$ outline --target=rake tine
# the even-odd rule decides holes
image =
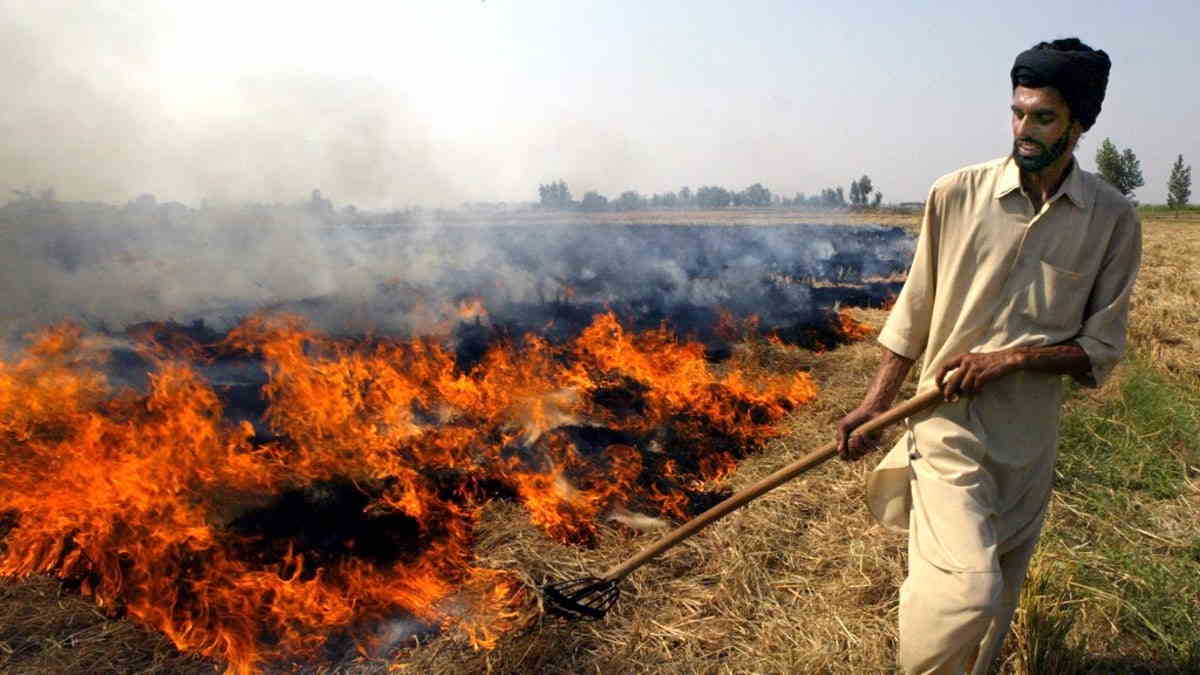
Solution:
[[[604,617],[607,611],[616,601],[620,593],[615,580],[586,577],[557,583],[545,584],[542,589],[548,607],[551,612],[564,618],[598,620]]]

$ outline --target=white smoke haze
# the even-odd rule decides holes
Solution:
[[[210,54],[214,63],[196,65],[178,55],[183,45],[197,42],[191,24],[201,17],[197,11],[151,3],[1,2],[6,21],[0,29],[0,77],[20,84],[20,94],[6,99],[0,119],[0,189],[56,189],[60,198],[122,202],[145,192],[193,204],[203,200],[233,203],[295,201],[316,187],[339,201],[364,207],[449,206],[519,194],[530,199],[541,176],[566,178],[582,190],[593,188],[613,193],[632,188],[651,158],[622,132],[551,107],[523,120],[505,116],[504,102],[477,81],[478,94],[451,90],[464,118],[460,129],[447,129],[446,106],[411,101],[405,75],[429,79],[439,64],[415,61],[390,64],[395,78],[314,70],[281,56],[234,69],[221,64],[229,33],[256,18],[253,12],[214,7],[227,14],[194,50]],[[274,22],[255,27],[266,50],[294,28],[282,9]],[[406,27],[397,26],[396,43],[413,40]]]
[[[912,236],[896,228],[819,226],[741,227],[624,225],[599,226],[446,224],[357,226],[326,222],[303,206],[198,209],[141,200],[122,207],[31,198],[0,207],[0,220],[5,222],[0,270],[4,299],[0,331],[10,341],[42,326],[69,320],[116,334],[139,322],[203,322],[211,330],[224,331],[257,310],[280,311],[304,315],[315,329],[332,334],[446,335],[464,326],[501,327],[512,336],[548,328],[562,339],[582,329],[594,314],[609,309],[644,328],[666,321],[683,334],[712,335],[718,311],[760,316],[766,329],[792,330],[817,322],[837,298],[823,298],[805,280],[845,281],[862,285],[863,301],[880,302],[895,282],[876,282],[903,272],[912,253]],[[476,302],[485,310],[459,311]]]
[[[548,87],[534,113],[516,121],[506,108],[519,102],[487,76],[460,83],[452,75],[476,69],[503,79],[498,66],[455,54],[413,24],[371,25],[365,9],[357,26],[363,37],[339,35],[351,6],[337,16],[289,5],[174,5],[143,2],[0,2],[0,75],[21,87],[0,105],[0,185],[28,195],[0,209],[0,336],[11,346],[32,329],[69,320],[117,333],[140,321],[200,321],[219,331],[261,308],[298,312],[326,332],[408,334],[453,328],[455,304],[476,296],[496,315],[486,319],[529,331],[550,320],[577,329],[585,314],[614,302],[649,322],[672,318],[700,326],[719,308],[742,314],[763,312],[768,326],[787,327],[812,318],[819,307],[807,285],[764,284],[764,274],[825,276],[837,255],[851,255],[862,275],[891,274],[907,260],[907,238],[890,234],[874,243],[819,230],[798,238],[776,229],[716,235],[693,229],[593,230],[411,226],[377,229],[340,227],[304,204],[314,188],[344,205],[381,209],[446,204],[535,191],[534,175],[566,178],[578,194],[591,187],[608,194],[639,187],[663,165],[635,136],[596,116],[581,117]],[[660,118],[654,125],[679,146],[675,164],[713,152],[731,157],[762,152],[773,140],[769,133],[745,143],[679,128]],[[312,51],[334,64],[345,50],[374,56],[378,71],[316,70],[300,56]],[[716,119],[738,114],[738,100],[701,112]],[[456,39],[489,29],[486,16]],[[583,309],[563,307],[568,296]],[[446,100],[431,104],[430,91]]]
[[[589,189],[614,197],[631,188],[645,193],[716,183],[738,188],[764,180],[776,191],[815,190],[862,169],[841,169],[838,161],[813,162],[795,146],[808,132],[778,133],[757,128],[751,111],[763,103],[733,97],[716,103],[671,97],[668,81],[628,82],[596,80],[590,67],[545,66],[546,72],[508,72],[517,65],[490,62],[470,46],[485,36],[501,49],[520,50],[520,41],[492,37],[519,19],[483,5],[451,34],[426,35],[413,23],[436,10],[408,8],[387,11],[353,4],[324,13],[301,4],[212,2],[202,5],[138,2],[0,2],[6,20],[0,27],[0,76],[20,84],[20,95],[7,98],[0,116],[0,190],[56,188],[59,198],[123,202],[145,192],[178,202],[290,202],[317,188],[341,203],[370,208],[457,206],[465,201],[533,200],[538,183],[564,178],[579,199]]]
[[[427,124],[412,111],[403,91],[367,77],[340,77],[287,66],[214,78],[187,77],[166,70],[168,52],[180,17],[156,3],[27,3],[4,1],[5,24],[0,31],[0,75],[8,82],[21,82],[20,95],[7,98],[0,128],[0,175],[10,188],[55,188],[64,198],[123,201],[146,191],[177,200],[290,201],[318,187],[342,200],[377,205],[423,201],[457,203],[460,196],[435,161]],[[221,34],[212,34],[209,47],[215,54],[222,49]]]

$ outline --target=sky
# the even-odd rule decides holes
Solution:
[[[1122,2],[1060,0],[1034,7],[1017,3],[744,1],[740,2],[472,0],[316,3],[272,0],[151,3],[133,0],[84,2],[0,0],[0,77],[11,89],[0,101],[0,190],[55,188],[59,198],[122,202],[143,193],[195,205],[202,200],[295,202],[318,188],[336,204],[373,208],[458,205],[466,201],[536,201],[538,184],[563,178],[577,200],[589,189],[614,197],[631,188],[644,194],[712,184],[738,190],[758,181],[784,196],[841,185],[867,173],[888,203],[922,200],[938,175],[1006,154],[1011,147],[1009,70],[1016,54],[1040,41],[1075,35],[1109,54],[1114,64],[1103,112],[1075,153],[1085,169],[1094,170],[1096,149],[1105,137],[1137,154],[1147,184],[1135,193],[1143,203],[1164,203],[1170,165],[1180,153],[1187,164],[1200,164],[1199,4],[1193,0]]]

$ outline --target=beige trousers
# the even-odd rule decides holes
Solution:
[[[998,654],[1009,629],[1042,524],[1040,519],[1023,532],[1022,540],[998,555],[993,571],[948,571],[932,564],[921,555],[916,540],[918,528],[909,529],[909,573],[900,590],[898,665],[902,673],[916,675],[986,675]]]

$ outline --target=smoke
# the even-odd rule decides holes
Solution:
[[[658,191],[715,181],[743,185],[777,176],[805,176],[811,169],[792,152],[778,152],[781,140],[770,133],[747,140],[671,104],[668,112],[651,104],[661,92],[582,87],[579,76],[527,66],[518,70],[502,57],[493,65],[459,43],[486,44],[519,17],[482,7],[463,15],[452,33],[444,23],[436,36],[414,35],[413,25],[367,26],[368,22],[421,21],[421,11],[411,8],[325,10],[282,4],[99,2],[0,0],[0,76],[14,85],[0,108],[0,191],[54,187],[62,198],[121,202],[144,192],[183,202],[288,202],[316,189],[360,207],[457,206],[463,202],[533,199],[539,182],[565,178],[579,198],[590,189],[615,197],[625,190]],[[589,101],[636,97],[640,118],[629,120]]]
[[[269,66],[229,70],[178,60],[200,53],[220,61],[226,37],[261,31],[265,50],[290,26],[287,15],[268,26],[266,9],[251,17],[231,12],[202,33],[188,23],[198,16],[159,3],[0,2],[0,75],[21,86],[5,99],[0,125],[0,187],[37,191],[54,186],[58,196],[18,199],[0,209],[0,337],[10,344],[31,329],[69,319],[114,332],[143,321],[197,321],[220,331],[253,311],[266,308],[298,312],[326,332],[412,334],[454,329],[464,344],[480,342],[488,331],[544,331],[563,337],[607,307],[645,328],[667,319],[681,332],[709,339],[718,311],[759,315],[769,330],[803,327],[834,301],[825,290],[794,280],[882,276],[904,271],[906,236],[885,230],[765,228],[547,227],[329,227],[323,214],[292,204],[317,187],[343,203],[393,207],[416,202],[457,203],[484,185],[512,187],[538,172],[569,178],[578,189],[620,190],[649,163],[643,147],[620,131],[552,109],[513,128],[488,124],[488,100],[477,100],[479,123],[452,142],[433,133],[427,111],[419,112],[402,87],[365,77],[309,72],[272,58]],[[454,307],[476,299],[489,311],[465,321]],[[147,196],[120,207],[111,206],[145,193],[206,204],[200,209]],[[178,45],[200,35],[206,42],[203,51]],[[429,64],[400,63],[414,73]]]
[[[177,203],[158,204],[148,197],[121,207],[33,198],[14,201],[0,209],[4,243],[0,277],[4,290],[0,330],[10,343],[39,326],[74,320],[115,335],[141,322],[202,322],[210,330],[225,331],[253,312],[265,310],[302,314],[317,329],[330,334],[455,335],[462,357],[473,358],[498,334],[516,337],[531,331],[559,341],[577,334],[598,312],[613,311],[629,326],[644,330],[666,322],[679,334],[718,347],[726,341],[717,331],[721,312],[740,319],[756,315],[762,327],[801,342],[804,330],[820,327],[837,302],[878,303],[894,292],[911,256],[912,238],[898,228],[806,225],[742,227],[626,225],[549,225],[493,226],[458,224],[358,226],[329,224],[308,206],[192,209]]]
[[[171,46],[182,17],[155,3],[2,3],[6,20],[0,28],[0,78],[21,85],[7,96],[0,117],[0,174],[7,189],[55,187],[62,196],[79,199],[127,199],[145,191],[184,200],[286,201],[319,187],[343,200],[374,206],[424,202],[457,203],[463,195],[439,166],[427,123],[413,110],[403,91],[373,79],[307,72],[286,65],[224,77],[203,69],[185,77],[171,65]],[[212,34],[210,48],[215,57],[222,48],[220,34]],[[269,32],[287,30],[284,24],[263,28],[265,41]]]

